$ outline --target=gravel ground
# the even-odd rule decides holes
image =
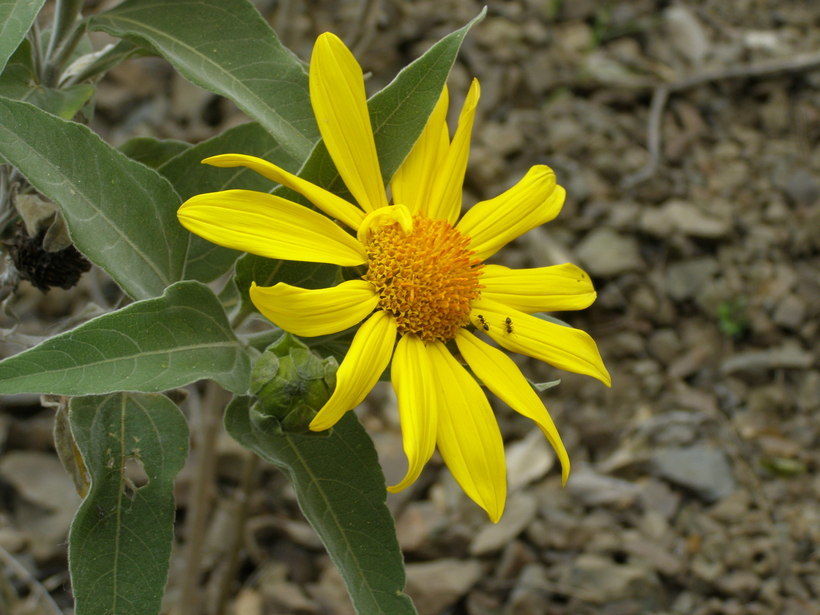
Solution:
[[[483,85],[467,181],[466,203],[493,196],[517,181],[532,163],[550,164],[569,195],[559,219],[522,237],[503,257],[512,266],[539,266],[569,261],[583,265],[597,283],[598,302],[583,313],[559,315],[593,334],[613,375],[613,388],[534,364],[525,367],[532,379],[563,378],[560,386],[544,394],[573,460],[573,476],[563,490],[553,454],[532,424],[499,407],[510,467],[510,500],[502,522],[491,526],[435,458],[414,487],[389,499],[408,564],[408,588],[422,615],[684,615],[808,615],[820,613],[820,453],[820,373],[818,359],[820,232],[820,9],[815,3],[754,0],[688,2],[514,0],[490,3],[488,17],[469,34],[450,83],[457,101],[474,75]],[[51,449],[51,410],[35,412],[38,398],[0,399],[0,546],[66,605],[65,533],[78,499]],[[251,502],[242,569],[231,603],[237,615],[352,613],[339,577],[296,508],[293,494],[277,471],[263,466]],[[464,0],[347,2],[263,2],[262,6],[287,43],[306,59],[317,33],[331,29],[353,43],[374,91],[437,39],[472,18],[482,5]],[[244,120],[235,107],[182,81],[159,59],[143,59],[120,66],[100,84],[95,129],[115,144],[137,134],[199,141]],[[22,285],[9,304],[19,321],[18,334],[42,335],[67,318],[87,318],[89,302],[104,303],[102,274],[92,270],[73,291],[40,292]],[[224,537],[239,476],[240,449],[225,436],[219,442],[217,493],[203,565],[216,580],[225,557]],[[394,400],[387,388],[377,391],[361,414],[377,443],[389,480],[404,472]],[[25,574],[8,559],[0,562],[0,578],[22,596],[11,615],[44,613],[26,587]],[[179,477],[178,502],[184,516],[191,467]],[[171,603],[183,571],[174,567],[169,594]],[[213,596],[218,584],[203,579],[203,596]],[[648,130],[657,138],[656,157],[647,151]],[[16,322],[8,313],[0,316],[3,329]],[[660,113],[650,118],[653,98]]]

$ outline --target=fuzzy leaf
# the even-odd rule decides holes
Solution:
[[[239,393],[246,392],[249,378],[249,359],[231,329],[219,301],[208,288],[200,283],[190,281],[175,284],[161,297],[137,302],[119,310],[96,318],[72,330],[49,339],[30,349],[0,362],[0,394],[43,393],[62,395],[86,395],[128,391],[158,392],[185,385],[203,378],[213,379],[229,390]]]
[[[385,483],[372,442],[353,413],[347,413],[331,431],[320,434],[302,434],[283,431],[275,419],[263,417],[250,408],[248,398],[236,398],[228,407],[225,418],[226,429],[240,444],[282,469],[291,480],[301,509],[322,540],[331,558],[342,574],[357,612],[363,615],[410,615],[416,613],[411,601],[404,591],[405,577],[402,556],[397,542],[393,520],[385,504],[386,494]]]
[[[6,63],[31,27],[45,0],[0,0],[0,73],[5,68]]]
[[[228,98],[265,128],[294,159],[301,162],[310,152],[318,138],[318,130],[310,108],[307,76],[303,63],[284,47],[253,5],[248,0],[177,0],[170,2],[157,0],[127,0],[121,4],[93,18],[90,23],[91,27],[119,37],[134,38],[149,45],[165,57],[184,77],[197,85]]]
[[[58,118],[29,104],[0,97],[0,155],[20,170],[37,190],[59,205],[67,224],[72,241],[83,254],[106,271],[132,298],[141,299],[160,295],[167,286],[181,278],[188,244],[187,234],[178,222],[175,214],[179,199],[168,181],[153,170],[128,158],[103,141],[85,126]]]
[[[77,512],[69,534],[69,564],[77,615],[156,615],[159,611],[167,575],[172,544],[175,509],[173,489],[174,479],[184,464],[188,449],[188,431],[184,417],[175,404],[163,395],[118,393],[113,395],[74,398],[70,402],[69,419],[73,436],[91,480],[90,490]],[[144,485],[129,476],[129,466],[142,465]]]

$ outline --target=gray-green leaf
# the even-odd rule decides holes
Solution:
[[[69,564],[77,615],[154,615],[158,613],[167,576],[172,543],[175,511],[173,481],[185,462],[188,449],[188,432],[185,420],[178,408],[164,395],[119,393],[107,396],[74,398],[70,403],[69,417],[72,433],[91,479],[90,490],[77,512],[69,536]],[[141,466],[145,473],[135,481],[128,468]]]
[[[318,138],[318,130],[310,108],[307,77],[304,66],[280,41],[251,3],[246,0],[176,0],[172,2],[158,2],[154,0],[127,0],[114,8],[93,18],[90,26],[120,37],[131,37],[147,42],[167,59],[185,78],[202,87],[228,98],[265,128],[295,160],[301,162],[307,157]]]
[[[4,69],[7,61],[23,39],[31,27],[45,0],[0,0],[0,73]]]
[[[92,84],[80,84],[62,87],[58,89],[46,87],[39,83],[34,64],[31,45],[28,39],[24,39],[9,59],[5,69],[0,76],[0,95],[11,99],[29,102],[39,108],[65,119],[71,119],[88,101],[96,90]]]
[[[372,442],[353,413],[347,413],[329,433],[307,435],[283,432],[275,419],[263,417],[249,408],[248,398],[236,398],[228,407],[225,417],[226,429],[239,443],[282,469],[292,481],[301,509],[322,540],[330,556],[342,574],[357,612],[363,615],[410,615],[416,612],[409,598],[404,592],[405,576],[402,556],[397,542],[393,520],[385,504],[386,493],[384,480]]]
[[[28,350],[0,362],[0,394],[45,393],[61,395],[85,395],[127,391],[159,392],[184,385],[203,378],[211,378],[233,392],[242,393],[247,390],[250,366],[248,357],[231,330],[219,301],[209,289],[201,283],[189,281],[170,286],[162,297],[136,302],[118,311],[101,316],[65,333],[55,336]]]
[[[179,199],[168,181],[153,170],[128,158],[107,144],[85,126],[60,119],[29,104],[0,97],[0,154],[23,173],[35,188],[59,205],[68,226],[71,238],[80,251],[102,268],[133,298],[140,299],[157,296],[170,284],[180,279],[187,250],[188,236],[175,217]]]

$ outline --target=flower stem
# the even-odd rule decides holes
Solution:
[[[200,598],[201,594],[199,586],[201,574],[201,563],[206,531],[214,493],[214,479],[217,456],[216,443],[221,421],[223,405],[220,399],[222,391],[214,382],[210,381],[206,385],[205,393],[199,404],[193,403],[198,422],[192,431],[196,458],[194,480],[188,511],[188,517],[181,589],[178,612],[184,614],[201,612]]]

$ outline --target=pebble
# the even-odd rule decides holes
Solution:
[[[534,427],[523,439],[515,442],[507,447],[506,454],[508,481],[508,491],[512,493],[543,478],[555,464],[556,456],[540,429]]]
[[[733,492],[736,486],[731,467],[725,454],[722,450],[709,446],[699,444],[687,447],[667,447],[656,450],[652,456],[652,468],[655,474],[678,486],[691,491],[706,502],[714,502],[727,496]]]
[[[718,262],[713,258],[707,256],[670,264],[666,269],[666,290],[668,295],[678,301],[693,299],[696,295],[719,270]]]
[[[663,12],[664,24],[671,43],[677,52],[688,60],[692,65],[700,65],[709,52],[710,44],[706,31],[694,13],[683,5],[673,5]]]
[[[617,563],[611,557],[590,553],[583,553],[576,558],[572,566],[567,569],[564,576],[564,583],[573,593],[590,601],[601,604],[619,600],[638,599],[657,595],[659,588],[659,581],[657,575],[647,564],[639,562]]]
[[[791,369],[805,369],[811,366],[815,360],[812,353],[805,351],[796,344],[787,342],[778,348],[756,351],[749,351],[738,353],[727,358],[721,364],[721,371],[726,374],[764,369],[786,368]]]
[[[673,329],[667,328],[663,328],[655,331],[650,335],[648,342],[648,347],[651,354],[666,366],[679,356],[682,347],[680,339],[678,335]]]
[[[587,466],[581,466],[573,471],[567,483],[567,490],[586,506],[613,505],[620,507],[626,507],[632,504],[640,495],[641,487],[628,481],[599,474]]]
[[[806,304],[798,295],[792,294],[788,294],[780,300],[772,316],[774,322],[778,325],[788,329],[795,330],[799,328],[804,323],[807,310]]]
[[[535,563],[524,567],[512,591],[504,612],[505,615],[543,615],[545,603],[548,599],[548,594],[553,585],[550,581],[548,572],[543,565]]]
[[[607,227],[600,227],[587,234],[577,247],[577,255],[589,273],[594,276],[611,277],[631,271],[641,270],[645,265],[640,255],[638,242],[634,236],[621,234]]]
[[[715,239],[728,235],[732,228],[732,219],[728,215],[731,210],[726,207],[721,207],[719,211],[726,214],[720,217],[703,211],[697,205],[677,199],[668,201],[658,208],[646,209],[642,214],[639,223],[641,230],[651,235],[659,237],[667,237],[675,233],[681,233],[688,236]]]
[[[473,560],[461,560],[449,558],[430,562],[418,563],[411,563],[406,566],[407,579],[406,592],[411,596],[420,615],[440,615],[469,591],[472,586],[481,578],[483,571],[480,563]]]
[[[518,492],[509,498],[504,515],[498,523],[485,525],[475,537],[470,546],[470,554],[476,556],[485,555],[499,551],[522,532],[535,518],[537,510],[537,500],[535,496],[526,492]]]

